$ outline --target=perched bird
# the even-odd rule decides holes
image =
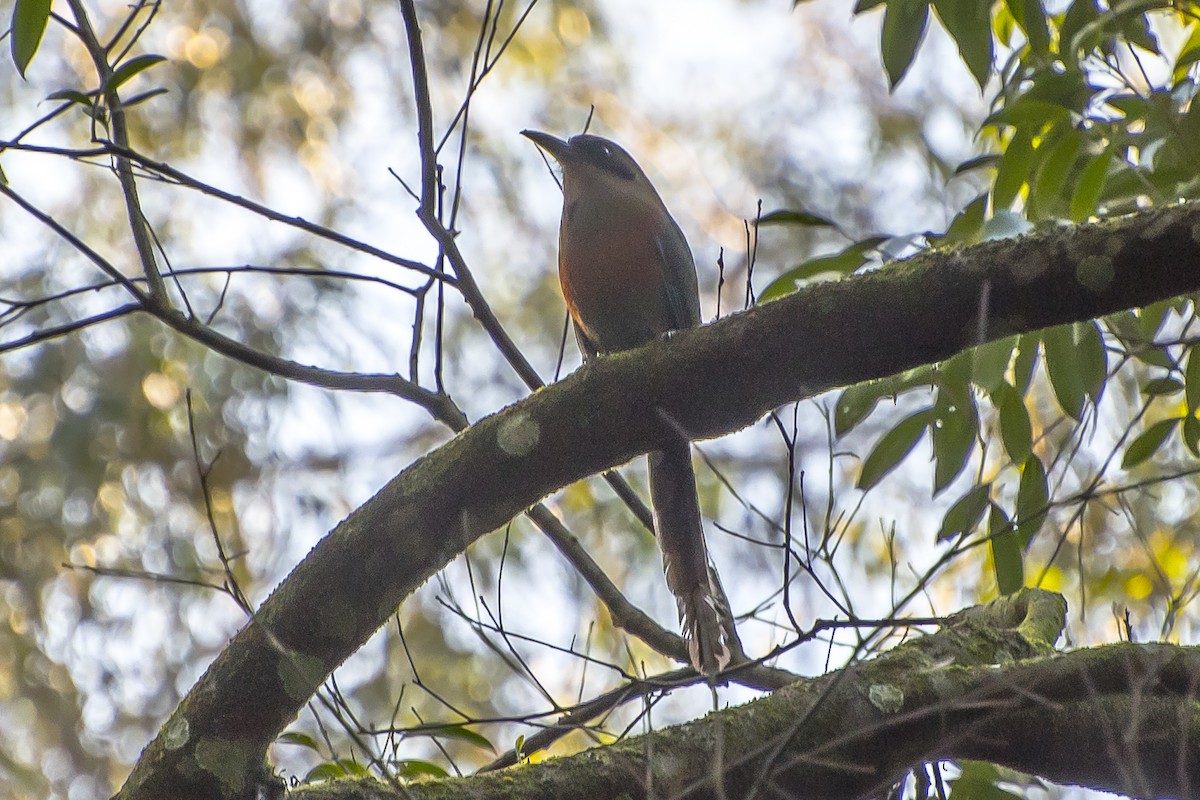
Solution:
[[[562,170],[563,209],[560,228],[558,277],[584,359],[640,346],[670,331],[700,325],[700,309],[695,265],[686,238],[641,168],[628,153],[612,141],[591,134],[576,135],[565,141],[537,130],[521,132],[557,161]],[[710,677],[729,663],[731,634],[724,626],[728,615],[708,563],[688,439],[680,432],[677,439],[647,456],[656,534],[662,551],[667,584],[677,601],[693,667]]]

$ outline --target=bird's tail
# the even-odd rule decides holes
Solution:
[[[702,674],[711,677],[729,664],[731,656],[730,646],[736,634],[725,627],[733,621],[725,605],[724,594],[719,588],[710,572],[699,508],[689,443],[682,437],[663,450],[651,452],[648,457],[649,475],[655,527],[663,557],[667,585],[676,598],[692,665]]]

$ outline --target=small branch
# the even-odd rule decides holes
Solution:
[[[703,678],[693,669],[687,668],[659,675],[651,679],[631,681],[567,710],[555,723],[525,738],[521,751],[511,750],[481,768],[478,773],[486,773],[516,765],[533,754],[546,749],[568,734],[583,727],[596,718],[628,702],[673,689],[705,682]]]
[[[437,155],[433,141],[432,107],[426,71],[422,38],[413,0],[399,0],[407,32],[417,114],[418,138],[421,166],[419,218],[445,253],[458,280],[458,288],[475,316],[505,358],[531,390],[543,387],[544,383],[505,330],[480,291],[451,231],[444,227],[437,215]]]
[[[223,267],[219,266],[174,269],[163,273],[164,277],[174,278],[201,275],[254,273],[318,279],[324,278],[375,283],[414,296],[419,295],[419,291],[376,276],[337,270],[317,270],[305,268],[273,267],[246,264],[248,265]],[[0,305],[6,305],[23,313],[34,308],[85,294],[104,290],[124,283],[112,279],[75,287],[51,294],[25,300],[0,297]],[[144,277],[135,277],[127,280],[135,284],[146,281]],[[0,317],[7,316],[10,312],[3,312]]]
[[[574,796],[581,785],[597,796],[657,796],[682,798],[800,796],[814,800],[839,800],[882,795],[917,763],[947,759],[982,759],[1056,780],[1142,797],[1191,797],[1200,783],[1198,657],[1191,649],[1162,645],[1113,645],[1047,657],[1064,624],[1066,607],[1061,597],[1037,590],[1027,590],[956,615],[940,632],[911,641],[875,659],[815,679],[802,681],[770,696],[699,720],[603,747],[603,755],[590,752],[544,761],[519,770],[408,786],[411,797],[469,796],[475,798]],[[612,704],[650,695],[665,684],[623,686],[596,701]],[[552,728],[527,738],[527,746],[558,738],[561,727],[583,724],[587,703]],[[327,796],[320,787],[297,789],[297,800]],[[495,767],[516,761],[511,752],[494,762]],[[714,747],[722,754],[714,775]],[[370,793],[371,788],[357,783],[356,793]]]
[[[148,222],[141,206],[136,181],[128,159],[117,156],[115,169],[125,199],[127,216],[137,253],[150,289],[150,304],[164,308],[169,307],[170,303],[165,284],[158,268]],[[96,36],[81,0],[67,0],[76,21],[77,34],[91,57],[99,79],[99,88],[103,92],[108,109],[113,138],[120,147],[128,149],[129,138],[125,112],[116,87],[111,85],[113,70],[107,59],[107,52]],[[130,13],[131,17],[139,12],[136,6]]]
[[[640,639],[660,654],[684,663],[689,661],[687,646],[681,636],[665,629],[628,600],[581,545],[578,539],[543,505],[539,504],[528,511],[527,516],[537,525],[588,584],[608,610],[615,625]]]
[[[400,257],[325,227],[296,216],[285,215],[261,204],[202,182],[162,162],[155,161],[135,151],[111,142],[102,142],[107,152],[112,152],[128,158],[143,168],[160,175],[186,187],[244,209],[264,218],[293,227],[320,238],[377,258],[388,263],[452,284],[458,283],[455,277],[433,269],[420,262]]]
[[[225,590],[248,616],[253,616],[254,610],[233,572],[231,560],[225,550],[216,521],[209,482],[213,462],[205,463],[201,456],[191,391],[189,387],[185,395],[186,407],[188,418],[190,440],[208,524],[225,577]]]
[[[371,637],[406,597],[477,540],[559,488],[655,448],[662,433],[652,410],[661,408],[703,438],[738,430],[780,405],[841,386],[945,359],[978,342],[977,297],[982,280],[993,285],[987,336],[993,338],[1097,316],[1200,290],[1200,272],[1179,266],[1200,262],[1200,244],[1195,237],[1200,205],[1180,205],[1109,221],[917,256],[903,265],[805,289],[796,294],[633,351],[608,357],[476,424],[407,468],[351,514],[293,570],[183,700],[131,773],[120,800],[169,796],[214,797],[243,792],[193,769],[196,747],[235,728],[244,743],[223,773],[251,780],[268,747],[333,669]],[[1113,280],[1099,288],[1077,283],[1079,259],[1108,252]],[[741,735],[724,722],[727,764]],[[704,765],[689,774],[709,774],[712,761],[711,739],[704,738]],[[1022,732],[1031,737],[1048,733],[1025,721]],[[177,744],[178,732],[185,724],[190,733],[184,747]],[[321,608],[338,608],[336,616],[314,614]],[[882,730],[895,742],[902,730]],[[606,758],[626,752],[606,749]]]
[[[127,304],[96,315],[55,326],[40,329],[24,337],[0,343],[0,353],[4,353],[43,343],[62,337],[91,326],[122,317],[142,310],[141,306],[134,304]]]
[[[6,182],[0,181],[0,193],[10,199],[44,225],[48,227],[58,236],[66,241],[95,265],[112,278],[114,282],[121,285],[143,306],[149,305],[149,297],[119,270],[88,245],[47,214],[39,209],[13,190]]]
[[[188,586],[216,591],[222,594],[230,594],[225,586],[213,582],[133,569],[100,567],[89,565],[64,562],[60,565],[66,569],[70,569],[92,573],[98,576],[140,580],[156,583]]]
[[[435,270],[420,262],[400,257],[299,217],[286,215],[256,202],[205,183],[163,162],[157,161],[137,151],[106,140],[98,140],[97,147],[82,149],[23,144],[15,140],[0,141],[0,151],[11,149],[33,153],[62,156],[85,162],[102,156],[119,156],[127,159],[160,178],[243,209],[263,218],[301,230],[319,238],[374,257],[386,262],[452,284],[456,283],[455,277]]]
[[[54,220],[16,194],[4,183],[0,182],[0,193],[11,198],[36,218],[73,246],[141,301],[139,306],[126,306],[80,323],[75,323],[61,332],[51,329],[4,346],[9,350],[43,341],[90,324],[141,309],[147,312],[178,332],[232,359],[281,377],[328,389],[387,393],[418,404],[438,420],[455,430],[465,428],[468,422],[461,410],[445,394],[432,392],[395,374],[389,375],[340,372],[302,364],[261,352],[228,337],[172,308],[157,305],[129,279],[95,251]]]
[[[413,0],[399,0],[408,38],[418,124],[418,141],[421,160],[421,189],[418,216],[442,249],[451,265],[457,278],[457,287],[478,321],[493,341],[502,355],[530,390],[535,391],[546,385],[508,334],[483,296],[458,246],[454,233],[443,226],[437,215],[437,153],[433,141],[432,109],[421,34]],[[653,531],[652,513],[621,476],[613,472],[606,472],[603,477],[648,530]]]
[[[466,426],[468,422],[460,409],[445,395],[434,393],[395,374],[372,374],[336,371],[303,364],[261,352],[228,337],[175,310],[151,310],[154,316],[178,332],[230,358],[286,379],[293,380],[322,388],[366,392],[386,393],[415,403],[424,408],[437,419],[452,428]]]

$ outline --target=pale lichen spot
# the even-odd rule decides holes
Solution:
[[[196,762],[202,769],[215,776],[230,791],[242,785],[250,758],[250,750],[239,746],[235,741],[211,736],[198,742],[195,751]]]
[[[655,759],[655,773],[657,778],[667,782],[670,786],[678,783],[681,777],[690,777],[690,766],[686,761],[677,757],[658,754]]]
[[[1139,234],[1139,238],[1146,240],[1151,240],[1159,238],[1177,223],[1177,217],[1173,214],[1164,214],[1156,218],[1151,218],[1150,222]]]
[[[868,695],[871,703],[882,712],[886,714],[894,714],[902,710],[904,701],[903,691],[898,687],[892,684],[872,684],[869,689]]]
[[[1076,269],[1076,277],[1080,284],[1093,291],[1098,292],[1108,289],[1115,275],[1112,259],[1106,256],[1090,255],[1079,260]]]
[[[281,685],[289,696],[296,699],[304,699],[309,698],[328,674],[323,663],[319,658],[293,650],[287,653],[278,661],[277,670]]]
[[[537,445],[540,434],[540,425],[528,415],[519,414],[503,421],[499,424],[497,432],[497,444],[504,453],[516,457],[522,457],[526,455]]]
[[[164,746],[169,750],[176,750],[183,747],[188,741],[190,734],[190,724],[187,718],[182,715],[168,722],[163,731],[164,736],[163,739]]]
[[[1038,253],[1031,253],[1028,257],[1015,260],[1010,268],[1014,278],[1018,284],[1027,284],[1036,280],[1045,273],[1050,263],[1045,255]]]

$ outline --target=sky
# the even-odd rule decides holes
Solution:
[[[460,243],[482,286],[544,377],[553,375],[561,320],[521,319],[539,292],[554,292],[553,260],[560,196],[536,149],[517,134],[527,126],[565,135],[579,129],[594,104],[593,131],[619,140],[643,165],[689,238],[700,273],[705,319],[716,314],[717,255],[744,251],[745,219],[792,201],[777,189],[784,173],[811,211],[832,216],[856,236],[940,230],[979,187],[931,173],[924,151],[904,147],[879,153],[879,118],[918,111],[922,141],[937,157],[953,165],[978,151],[971,129],[988,109],[950,42],[934,29],[904,82],[889,96],[878,59],[879,13],[852,20],[847,3],[831,0],[802,3],[789,13],[785,3],[754,0],[613,0],[597,4],[594,18],[543,4],[473,102]],[[199,144],[181,167],[219,187],[255,198],[289,215],[315,216],[329,197],[338,202],[338,229],[395,253],[428,260],[435,250],[413,216],[413,202],[389,171],[411,180],[415,173],[413,129],[405,112],[406,49],[395,8],[374,13],[369,23],[376,46],[347,61],[354,106],[341,126],[331,130],[320,121],[340,96],[315,63],[291,76],[293,99],[311,114],[318,137],[302,152],[270,152],[257,175],[242,170],[226,132],[234,109],[217,94],[206,101]],[[428,428],[423,413],[375,396],[339,395],[295,385],[282,403],[262,411],[264,425],[251,440],[257,459],[280,466],[325,454],[349,456],[335,487],[313,488],[330,503],[320,515],[297,508],[297,488],[282,482],[266,498],[253,487],[239,487],[233,497],[250,537],[286,525],[290,537],[260,555],[259,601],[339,518],[370,496],[412,457],[400,444]],[[121,706],[154,703],[155,677],[138,674],[138,654],[167,640],[177,608],[169,593],[107,580],[93,596],[106,615],[129,623],[121,635],[100,643],[71,622],[78,609],[48,590],[56,625],[47,644],[87,693],[84,720],[102,730]],[[316,299],[312,330],[287,345],[294,359],[338,369],[391,372],[404,367],[412,312],[406,296],[371,288],[355,290],[352,310]],[[180,266],[268,261],[299,238],[291,229],[258,221],[198,196],[145,186],[145,197],[171,218],[199,222],[182,233]],[[521,599],[542,609],[540,635],[565,643],[582,630],[573,583],[545,541],[530,543],[528,561],[552,578],[530,585]],[[458,400],[474,420],[526,394],[508,370],[488,367],[472,380],[470,365],[493,359],[484,342],[469,338],[458,356],[465,364]],[[51,209],[78,202],[81,184],[71,171],[46,174],[43,160],[5,156],[9,179]],[[0,274],[8,264],[58,260],[81,275],[87,268],[67,253],[43,251],[46,239],[6,208],[1,210]],[[221,31],[162,27],[146,45],[196,69],[220,63]],[[244,618],[225,597],[188,605],[188,634],[215,648]],[[245,309],[270,325],[279,318],[278,283],[247,278],[236,285]],[[715,455],[779,457],[779,444],[759,429],[700,447]],[[377,675],[386,653],[378,636],[338,672],[345,689]],[[630,591],[667,625],[674,623],[670,599],[655,576],[631,584]],[[131,677],[115,700],[87,662],[98,648]],[[899,514],[900,527],[918,541],[940,520],[941,507],[925,503]],[[330,248],[328,265],[406,281],[389,265]],[[829,491],[821,448],[800,454],[814,493]],[[683,692],[660,712],[666,720],[691,716],[708,698]],[[803,404],[799,419],[806,441],[822,442],[821,404]],[[779,506],[779,487],[764,481],[743,487],[748,499],[770,510]],[[436,88],[435,109],[443,123],[460,100],[461,85]],[[353,0],[335,0],[328,9],[334,24],[352,25],[363,12]],[[738,559],[737,544],[709,529],[717,565]],[[862,613],[888,609],[888,586],[882,582],[864,594]],[[824,652],[804,651],[788,666],[814,673],[824,669]],[[526,211],[519,223],[491,211],[515,193]],[[99,353],[124,346],[119,332],[87,334]],[[905,558],[917,572],[938,555],[933,549],[912,547]],[[735,606],[754,604],[762,586],[731,587]],[[770,647],[773,633],[764,626],[747,635],[752,650]],[[134,758],[144,741],[129,736],[114,743],[123,758]],[[286,47],[292,27],[281,18],[263,23]],[[63,71],[30,75],[37,89],[53,89]],[[180,675],[176,689],[184,692],[205,666],[197,662]],[[848,242],[834,234],[822,234],[816,246],[835,250]],[[919,465],[903,482],[905,488],[928,483]],[[741,523],[742,509],[726,502],[724,522]],[[592,47],[597,28],[620,47]],[[789,264],[763,262],[764,282]],[[544,653],[534,665],[552,674],[556,659]],[[503,170],[473,153],[500,152]],[[786,233],[777,235],[771,254],[787,253]],[[741,702],[751,693],[732,688],[722,701]],[[448,569],[450,579],[466,582],[461,561]],[[300,760],[281,750],[282,763],[300,771]],[[115,13],[125,4],[112,0],[98,5]],[[568,370],[579,362],[569,347]]]

